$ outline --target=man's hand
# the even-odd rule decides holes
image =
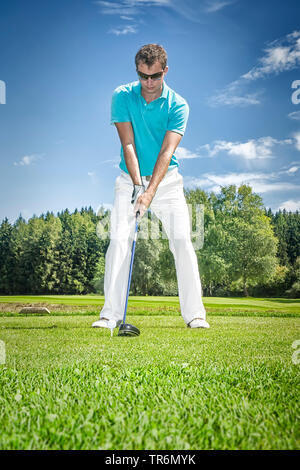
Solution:
[[[145,192],[145,188],[144,185],[138,185],[134,184],[134,186],[132,194],[131,203],[132,203],[134,207],[136,203],[138,198]]]
[[[138,211],[140,212],[140,218],[141,218],[149,207],[152,201],[154,194],[147,190],[142,194],[142,195],[138,197],[136,204],[134,207],[134,210],[135,216]]]

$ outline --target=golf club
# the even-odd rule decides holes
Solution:
[[[119,328],[118,336],[127,336],[131,337],[140,335],[140,330],[136,327],[130,324],[126,323],[125,324],[126,318],[127,308],[131,279],[133,262],[134,258],[135,248],[137,238],[138,224],[138,217],[140,213],[141,212],[137,211],[136,216],[136,220],[135,231],[132,246],[130,266],[127,290],[125,306],[123,320]]]

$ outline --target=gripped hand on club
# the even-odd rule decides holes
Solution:
[[[147,210],[152,202],[153,196],[146,190],[143,194],[138,197],[134,207],[134,212],[136,217],[137,213],[138,211],[139,213],[139,217],[142,218],[144,214]]]

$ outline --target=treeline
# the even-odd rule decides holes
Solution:
[[[0,294],[42,294],[46,293],[69,294],[82,294],[95,291],[93,283],[98,261],[106,250],[108,242],[99,239],[95,229],[98,219],[92,208],[83,208],[80,212],[76,209],[72,215],[67,209],[56,216],[52,213],[43,214],[39,217],[34,216],[27,222],[20,216],[12,226],[6,219],[2,223],[0,229]]]
[[[197,252],[203,288],[205,295],[225,296],[225,295],[278,296],[300,297],[300,215],[298,211],[294,213],[280,210],[273,214],[271,208],[267,211],[260,196],[254,193],[249,185],[242,185],[238,188],[234,185],[221,188],[220,194],[208,193],[201,190],[185,191],[187,201],[191,203],[203,203],[205,208],[204,222],[205,230],[204,245],[202,249]]]
[[[277,211],[274,215],[271,210],[266,210],[260,197],[247,185],[222,187],[220,194],[198,190],[185,190],[186,199],[192,209],[204,207],[203,228],[203,247],[195,243],[204,296],[240,295],[300,297],[300,216],[298,212]],[[90,207],[76,210],[71,214],[67,209],[55,215],[51,212],[33,217],[26,222],[21,216],[11,225],[6,217],[0,225],[0,291],[1,295],[26,294],[74,294],[103,293],[105,255],[109,242],[108,233],[103,230],[110,214],[103,209],[98,214]],[[131,295],[178,295],[175,265],[167,238],[155,239],[142,236],[142,223],[136,250],[131,288]],[[196,211],[192,210],[192,229],[198,221]],[[144,225],[147,220],[144,215]]]

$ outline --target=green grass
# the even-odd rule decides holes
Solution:
[[[294,317],[299,316],[300,312],[300,299],[272,298],[256,298],[250,297],[246,298],[242,297],[231,298],[225,297],[204,297],[204,304],[209,315],[250,316],[261,316]],[[95,315],[100,310],[104,303],[104,297],[99,295],[79,295],[75,296],[67,295],[46,295],[37,296],[30,295],[26,296],[0,296],[0,316],[15,315],[23,306],[34,305],[47,306],[53,315],[59,315],[82,314]],[[180,307],[178,297],[157,297],[143,296],[139,297],[131,296],[128,305],[128,312],[135,315],[173,315],[177,316],[180,312]]]
[[[253,316],[236,316],[214,315],[208,318],[211,325],[209,330],[187,330],[180,315],[129,315],[128,320],[141,329],[141,337],[135,338],[110,337],[109,330],[91,329],[91,323],[97,316],[97,307],[93,315],[75,313],[67,316],[64,311],[50,316],[35,316],[3,315],[0,319],[0,338],[6,344],[6,364],[0,367],[0,449],[150,449],[155,450],[194,449],[299,449],[299,409],[298,405],[299,365],[292,362],[293,342],[300,338],[299,317]],[[152,303],[151,309],[160,308],[162,300],[168,305],[172,300],[165,298]],[[264,302],[277,305],[283,299],[263,299]],[[235,305],[236,299],[225,299],[227,305]],[[222,308],[222,301],[212,300]],[[258,307],[253,304],[254,315]]]

